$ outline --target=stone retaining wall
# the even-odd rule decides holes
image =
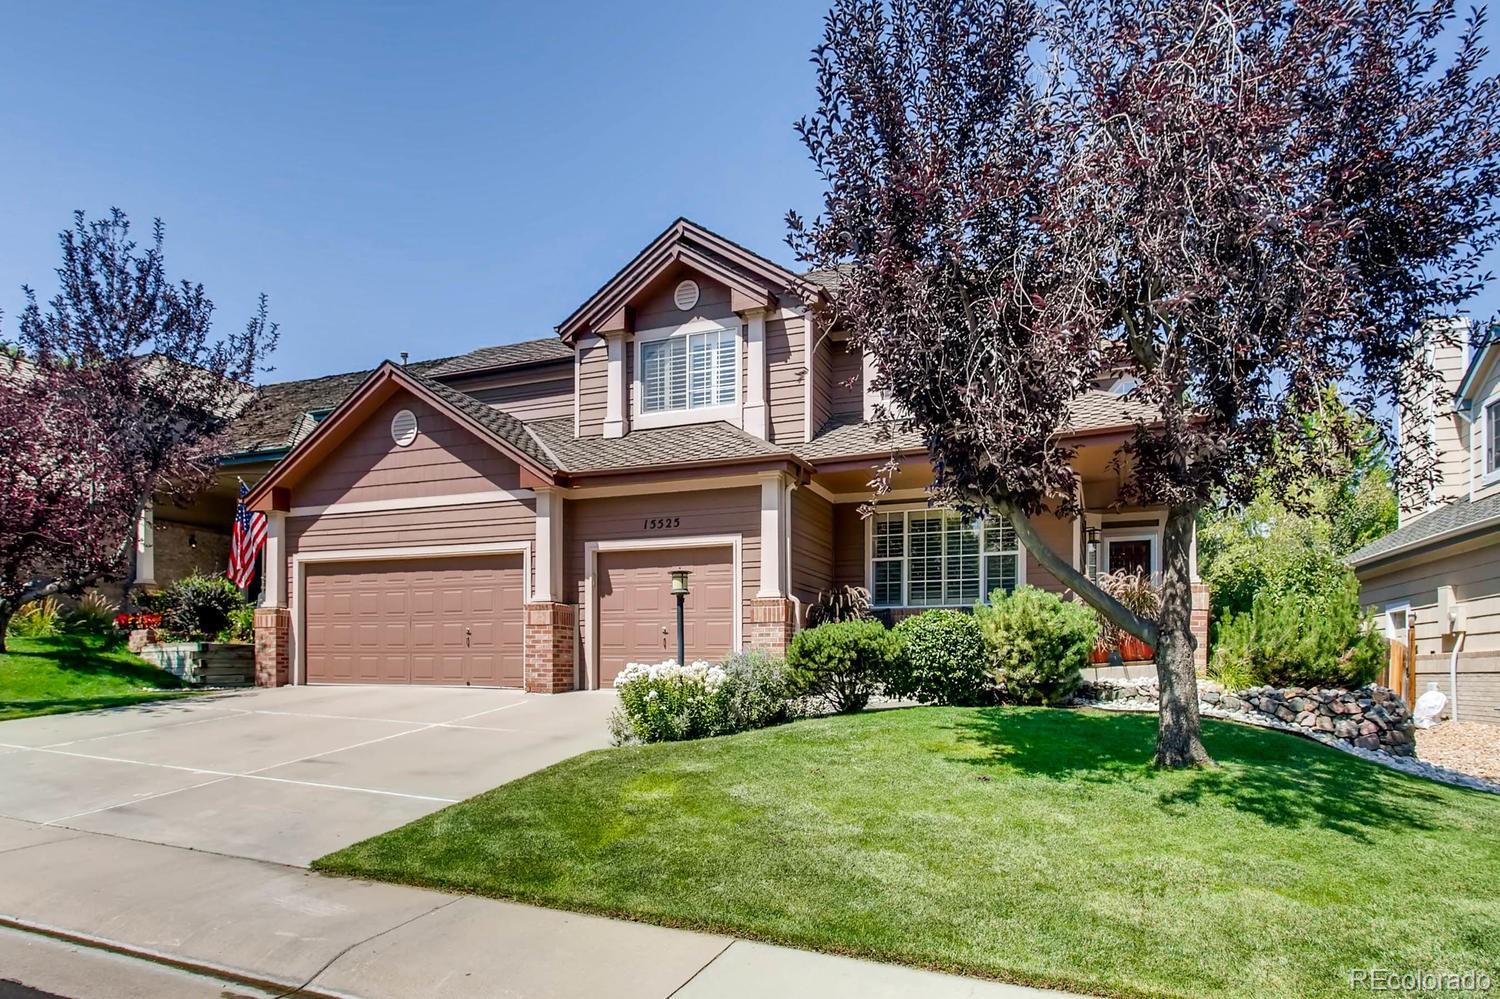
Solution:
[[[1199,679],[1200,709],[1207,713],[1255,720],[1260,716],[1325,739],[1336,739],[1363,750],[1380,751],[1397,756],[1415,756],[1414,726],[1407,705],[1388,688],[1369,686],[1354,690],[1259,687],[1236,693],[1225,691],[1213,682]],[[1079,700],[1124,706],[1154,706],[1159,698],[1156,679],[1133,681],[1086,681],[1078,693]]]

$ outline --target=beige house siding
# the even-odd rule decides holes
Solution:
[[[801,443],[804,439],[804,401],[805,365],[804,346],[805,320],[801,317],[767,319],[766,326],[767,391],[771,440],[779,444]]]
[[[1478,500],[1500,494],[1500,477],[1488,484],[1484,484],[1485,438],[1480,422],[1484,417],[1484,410],[1487,402],[1493,402],[1500,393],[1500,362],[1492,362],[1489,374],[1474,387],[1472,421],[1466,425],[1470,446],[1470,462],[1468,471],[1471,477],[1472,498]]]
[[[816,598],[817,594],[832,585],[835,573],[834,507],[827,500],[806,488],[799,488],[792,493],[790,586],[792,594],[804,606]]]
[[[402,392],[386,402],[295,488],[292,507],[321,506],[335,503],[406,499],[518,488],[519,466],[421,399]],[[407,447],[396,446],[391,437],[391,422],[397,411],[408,409],[418,418],[417,439]]]
[[[1439,554],[1421,557],[1388,570],[1360,571],[1362,604],[1377,614],[1383,627],[1387,610],[1406,604],[1416,626],[1419,690],[1425,690],[1428,682],[1435,682],[1444,693],[1449,691],[1449,662],[1456,642],[1439,620],[1438,587],[1453,585],[1455,602],[1463,607],[1466,631],[1462,638],[1457,662],[1459,714],[1462,720],[1500,722],[1500,623],[1500,539],[1485,539],[1483,543],[1459,545]]]
[[[669,495],[654,494],[567,501],[563,567],[565,592],[582,608],[586,602],[586,543],[605,541],[641,541],[641,548],[652,548],[652,542],[704,536],[740,535],[742,564],[741,616],[745,633],[749,631],[749,604],[760,585],[760,487],[752,486],[732,489],[680,491]],[[579,613],[580,648],[585,677],[592,674],[591,639],[587,632],[587,612]],[[668,529],[653,529],[648,522],[654,519],[672,517],[675,525]]]
[[[1051,549],[1068,561],[1073,559],[1075,522],[1044,513],[1031,519],[1031,524],[1046,541]],[[1036,557],[1028,551],[1026,558],[1026,583],[1054,593],[1065,594],[1070,592],[1066,586],[1044,567]]]
[[[640,331],[679,326],[695,318],[716,320],[737,319],[731,305],[731,297],[728,287],[683,267],[660,279],[651,293],[635,304],[633,328]],[[699,301],[692,309],[685,311],[678,309],[673,299],[676,287],[685,278],[696,282],[699,288]]]

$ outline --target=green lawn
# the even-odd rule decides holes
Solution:
[[[1120,995],[1347,996],[1347,968],[1495,970],[1500,963],[1500,798],[1411,779],[1290,736],[1208,721],[1204,742],[1223,766],[1211,771],[1159,772],[1149,768],[1155,717],[1064,710],[918,708],[808,721],[727,738],[592,752],[318,860],[318,870],[440,887],[1042,985]]]
[[[7,636],[8,653],[0,655],[0,720],[133,704],[185,694],[175,676],[152,666],[119,646],[94,637],[70,636],[31,639]]]

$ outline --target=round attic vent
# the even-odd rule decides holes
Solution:
[[[404,409],[396,413],[392,420],[391,427],[391,435],[395,444],[401,447],[406,447],[414,442],[418,433],[418,425],[416,415],[409,410]]]
[[[674,303],[679,310],[686,311],[691,309],[698,303],[700,296],[700,290],[698,284],[692,280],[684,280],[677,285],[674,292]]]

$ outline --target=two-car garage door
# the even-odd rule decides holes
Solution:
[[[305,662],[307,683],[393,683],[493,686],[523,685],[525,583],[522,557],[518,554],[360,562],[309,563],[306,572]]]

